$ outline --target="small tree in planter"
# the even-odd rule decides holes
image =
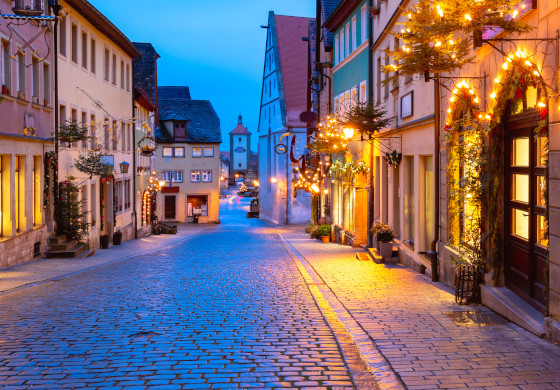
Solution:
[[[120,245],[122,240],[122,233],[121,231],[117,231],[113,233],[113,245]]]
[[[317,231],[318,229],[318,234],[322,242],[330,242],[331,230],[331,225],[327,224],[323,224],[318,226]]]
[[[384,258],[388,258],[392,257],[392,252],[393,240],[395,236],[394,232],[391,229],[388,225],[380,222],[375,225],[375,238],[379,245],[380,254]]]
[[[82,205],[78,195],[80,190],[78,186],[72,182],[73,177],[70,177],[59,184],[59,194],[55,204],[55,211],[56,233],[59,235],[66,235],[67,239],[79,241],[82,239],[84,232],[87,228],[87,223],[84,222],[86,214],[82,212]]]
[[[311,238],[317,239],[320,237],[319,234],[319,225],[314,224],[312,225],[311,225],[309,229],[309,233]]]

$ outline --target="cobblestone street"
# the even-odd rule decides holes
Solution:
[[[178,237],[178,245],[166,240],[162,250],[114,261],[62,277],[4,292],[0,299],[0,389],[49,389],[72,388],[105,389],[217,389],[267,387],[317,389],[426,389],[449,388],[498,389],[560,389],[560,348],[539,338],[500,317],[483,306],[457,306],[449,289],[405,267],[356,260],[356,249],[309,239],[301,226],[276,228],[257,219],[246,219],[248,199],[232,198],[221,201],[221,225],[209,226],[186,239]],[[467,322],[474,314],[484,319],[480,324]],[[112,248],[95,256],[107,256],[117,250]],[[14,273],[0,272],[0,279]]]
[[[232,212],[225,211],[220,225],[206,233],[160,253],[135,257],[5,295],[0,298],[0,389],[42,388],[167,389],[281,387],[314,388],[355,388],[333,335],[302,278],[273,229],[258,220],[245,218],[245,207],[235,206]]]

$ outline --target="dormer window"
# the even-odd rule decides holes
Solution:
[[[174,132],[175,138],[187,138],[187,130],[186,121],[175,121],[173,122],[174,128]]]

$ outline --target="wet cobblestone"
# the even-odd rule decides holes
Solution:
[[[233,218],[210,232],[159,253],[125,260],[0,297],[0,389],[48,389],[77,388],[88,389],[175,389],[282,388],[335,389],[354,388],[348,369],[341,355],[334,337],[301,277],[273,230],[260,221]]]

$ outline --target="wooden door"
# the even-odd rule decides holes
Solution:
[[[504,262],[507,287],[544,313],[546,305],[545,293],[546,277],[545,272],[548,241],[544,235],[545,229],[545,215],[546,207],[544,194],[545,180],[544,153],[543,148],[544,138],[534,136],[534,129],[537,125],[540,118],[535,111],[529,111],[508,118],[505,134],[505,178],[504,182],[505,196],[505,257]]]
[[[165,200],[164,204],[165,210],[164,216],[165,214],[165,219],[176,219],[176,196],[165,196]]]

